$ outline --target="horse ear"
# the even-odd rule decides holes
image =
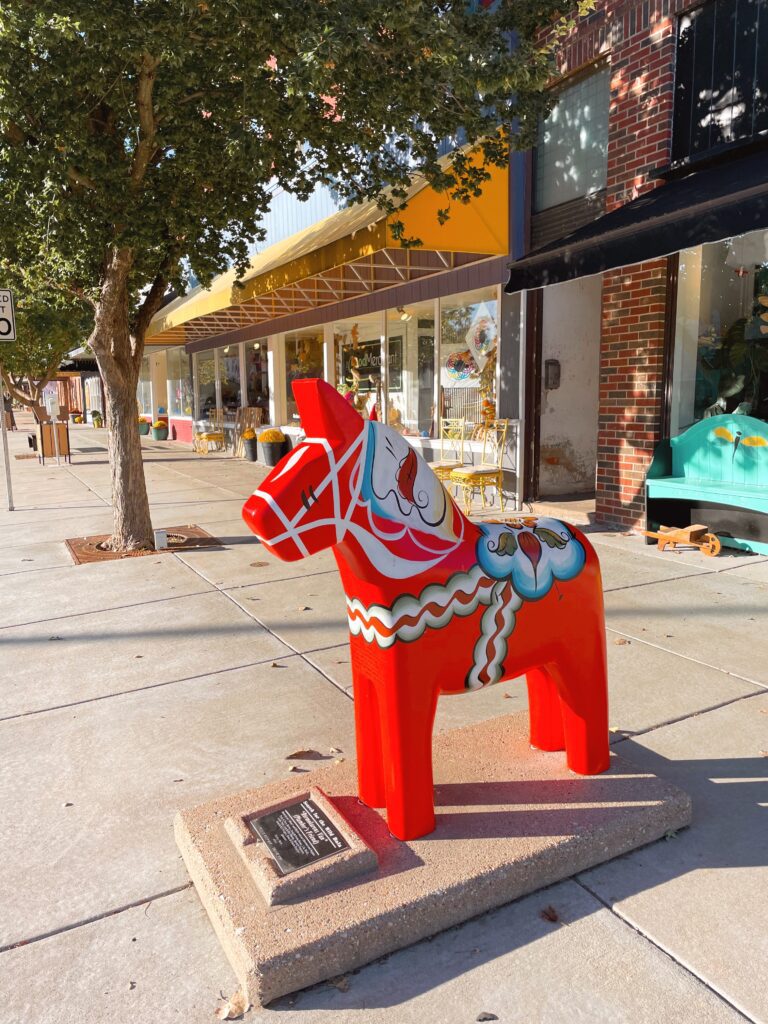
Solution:
[[[308,437],[322,437],[338,442],[351,439],[357,436],[362,428],[362,417],[335,389],[322,379],[310,378],[293,381],[292,388],[299,412],[302,428]]]

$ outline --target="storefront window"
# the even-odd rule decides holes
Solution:
[[[226,412],[235,413],[241,404],[240,379],[240,350],[238,345],[229,345],[219,349],[218,356],[222,406]]]
[[[757,231],[721,242],[707,244],[680,252],[670,435],[676,435],[698,420],[723,413],[745,414],[768,420],[768,231]]]
[[[388,392],[389,406],[388,414],[390,426],[404,434],[427,437],[434,436],[434,416],[435,394],[434,386],[435,338],[434,303],[390,309],[387,315],[389,366]]]
[[[323,336],[322,328],[308,331],[292,333],[285,335],[286,383],[286,395],[288,422],[298,421],[299,417],[291,386],[294,380],[306,378],[324,377]]]
[[[550,114],[541,124],[536,155],[535,184],[535,211],[541,211],[590,194],[605,188],[607,175],[608,120],[610,97],[610,69],[604,68],[571,86],[564,88]]]
[[[149,355],[142,358],[137,391],[137,401],[140,411],[145,414],[152,415],[152,394]]]
[[[215,358],[213,351],[199,352],[196,357],[198,411],[199,417],[205,418],[211,411],[217,407],[216,392]]]
[[[364,416],[368,416],[375,404],[379,411],[382,407],[384,381],[381,369],[381,350],[382,314],[378,313],[371,316],[334,323],[334,337],[337,385],[340,392],[348,396],[358,411]]]
[[[193,396],[192,383],[189,373],[189,357],[182,347],[167,350],[167,376],[168,410],[170,416],[185,417],[191,416],[193,411]]]
[[[101,383],[98,374],[94,374],[84,379],[85,402],[85,411],[91,412],[104,412],[104,407]]]
[[[440,417],[464,417],[470,430],[496,418],[496,367],[499,335],[497,289],[491,287],[486,289],[440,299],[441,340],[439,357]]]
[[[266,338],[246,344],[245,349],[247,406],[252,407],[258,407],[268,411],[269,403],[268,346]]]

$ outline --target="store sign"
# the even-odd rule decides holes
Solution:
[[[368,341],[361,341],[354,345],[345,345],[342,350],[342,370],[345,384],[361,394],[368,394],[376,391],[378,387],[383,387],[381,360],[381,344],[379,338]],[[402,364],[403,360],[402,337],[389,338],[388,372],[389,376],[389,390],[397,392],[402,390]]]
[[[12,290],[0,288],[0,342],[12,342],[16,340],[16,329],[13,295]]]

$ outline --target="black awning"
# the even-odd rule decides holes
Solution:
[[[768,227],[768,150],[764,149],[749,156],[730,159],[727,163],[701,170],[663,185],[553,243],[510,265],[510,277],[505,289],[508,293],[541,287],[660,257],[687,248]]]

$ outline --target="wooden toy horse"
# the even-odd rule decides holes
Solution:
[[[359,796],[370,807],[386,807],[390,832],[406,841],[434,830],[431,738],[438,694],[456,694],[525,673],[528,684],[531,745],[543,750],[566,750],[568,767],[580,774],[602,773],[609,764],[604,620],[599,566],[595,552],[582,533],[558,520],[525,516],[500,524],[472,523],[462,513],[426,463],[400,434],[380,422],[366,421],[334,389],[321,380],[307,379],[292,384],[306,438],[278,464],[243,507],[244,520],[272,553],[291,562],[332,546],[346,593],[354,687]]]

